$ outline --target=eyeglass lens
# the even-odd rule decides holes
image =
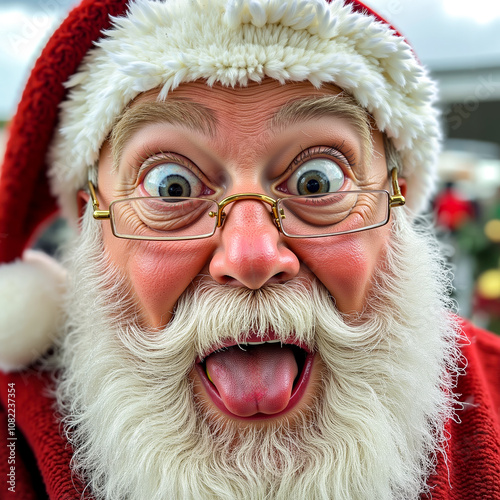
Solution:
[[[293,236],[312,235],[322,236],[359,231],[387,223],[389,212],[388,193],[384,191],[347,191],[343,192],[285,198],[279,201],[279,208],[283,209],[284,217],[280,218],[283,231],[286,235]]]

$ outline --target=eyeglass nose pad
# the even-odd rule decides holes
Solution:
[[[222,227],[226,219],[227,215],[223,209],[220,209],[218,213],[218,227]]]

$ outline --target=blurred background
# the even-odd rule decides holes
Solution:
[[[379,13],[406,37],[439,85],[442,116],[445,139],[439,165],[440,189],[434,200],[432,213],[454,274],[455,297],[460,315],[473,319],[477,324],[500,334],[500,0],[494,0],[386,0],[365,0],[366,4]],[[41,47],[77,0],[0,0],[0,156],[5,146],[6,127],[16,108],[25,81]],[[50,253],[59,239],[64,237],[65,228],[59,223],[48,238],[41,241],[39,245]]]

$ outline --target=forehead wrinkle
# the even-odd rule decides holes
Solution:
[[[295,100],[286,104],[275,112],[268,122],[268,128],[273,131],[277,132],[281,132],[288,127],[301,122],[312,121],[327,116],[333,116],[347,119],[359,134],[361,139],[362,164],[367,165],[372,156],[373,151],[372,128],[368,112],[363,108],[349,95],[342,92],[336,95],[316,96]]]
[[[118,168],[126,144],[134,133],[149,124],[166,123],[176,125],[213,137],[217,126],[217,119],[212,111],[201,104],[184,100],[173,100],[140,102],[135,102],[130,106],[126,108],[113,127],[109,137],[114,167]]]

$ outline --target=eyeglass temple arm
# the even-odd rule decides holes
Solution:
[[[401,193],[400,187],[398,181],[397,173],[397,169],[393,168],[391,172],[392,184],[394,194],[390,196],[389,205],[392,209],[392,207],[403,206],[406,202],[405,197]]]
[[[93,215],[94,219],[102,220],[106,219],[110,219],[110,214],[109,210],[99,210],[99,202],[97,198],[94,186],[92,182],[88,180],[88,185],[92,202],[93,210]]]

